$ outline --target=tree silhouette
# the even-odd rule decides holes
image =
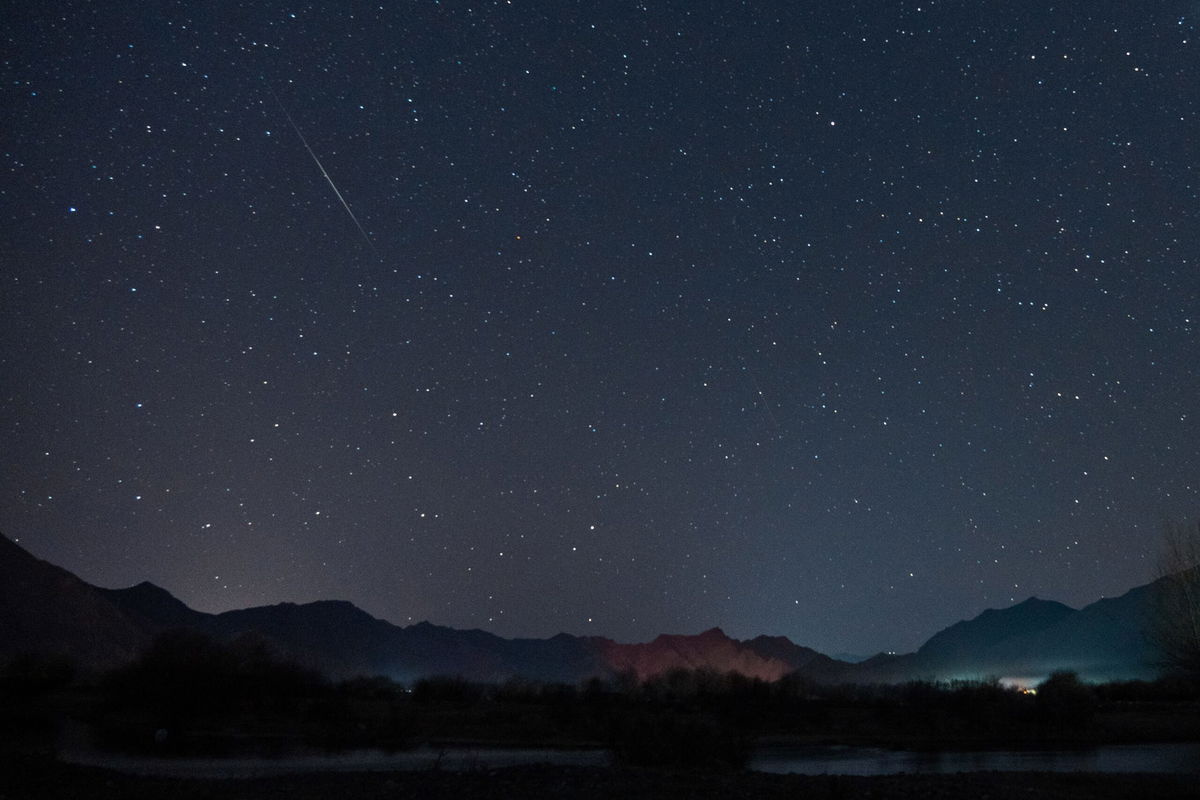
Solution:
[[[1156,583],[1154,616],[1150,634],[1160,653],[1164,666],[1177,671],[1200,677],[1200,523],[1186,525],[1169,521],[1164,527],[1164,552],[1159,568],[1160,578]]]

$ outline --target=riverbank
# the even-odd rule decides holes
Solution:
[[[908,774],[952,774],[966,772],[1012,772],[1190,774],[1200,781],[1200,743],[1164,743],[1058,750],[908,751],[866,747],[828,746],[781,746],[753,747],[745,768],[751,771],[779,774],[873,776]],[[251,779],[331,772],[478,772],[518,766],[613,767],[613,753],[601,748],[560,750],[550,749],[473,747],[455,748],[425,747],[407,751],[356,750],[337,753],[308,752],[270,757],[248,756],[219,758],[132,756],[89,750],[58,750],[58,757],[65,765],[95,767],[135,776],[180,779]],[[705,769],[705,762],[697,762],[696,769]]]
[[[1064,773],[977,772],[948,775],[897,775],[873,777],[774,775],[754,772],[712,773],[693,771],[533,765],[453,773],[444,771],[369,773],[331,773],[244,780],[211,780],[136,777],[97,768],[67,765],[45,758],[23,757],[7,761],[0,770],[0,796],[6,800],[51,800],[73,798],[92,800],[205,800],[209,798],[225,800],[323,800],[334,797],[374,800],[414,797],[450,800],[508,800],[512,798],[562,798],[568,800],[675,798],[803,798],[807,800],[915,798],[988,798],[992,800],[1115,800],[1138,796],[1139,800],[1184,800],[1196,797],[1195,776]]]

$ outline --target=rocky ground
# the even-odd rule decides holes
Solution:
[[[969,798],[975,800],[1103,800],[1121,798],[1197,798],[1200,794],[1196,776],[1068,774],[1056,773],[964,773],[953,775],[906,775],[871,777],[774,775],[759,773],[714,773],[581,767],[525,766],[465,773],[417,772],[338,774],[334,773],[249,780],[191,780],[135,777],[92,768],[68,766],[46,759],[21,758],[0,767],[0,800],[51,800],[58,797],[85,800],[124,800],[220,798],[224,800],[328,800],[378,800],[398,798],[425,798],[453,800],[510,800],[514,798],[565,798],[569,800],[667,798],[797,798],[820,800],[863,798]]]

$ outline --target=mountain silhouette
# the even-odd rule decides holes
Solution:
[[[913,654],[875,656],[857,663],[836,660],[782,637],[763,636],[738,641],[716,627],[695,635],[661,635],[646,643],[619,643],[607,638],[560,634],[548,639],[506,639],[482,630],[461,630],[422,622],[404,628],[374,617],[348,602],[331,600],[303,604],[285,603],[210,614],[192,609],[165,590],[147,582],[120,590],[91,586],[65,570],[37,559],[8,538],[0,536],[0,661],[25,652],[68,655],[86,669],[103,670],[131,661],[158,633],[189,628],[226,641],[251,634],[301,664],[340,677],[381,674],[406,683],[434,675],[460,676],[469,680],[497,682],[513,678],[574,683],[592,677],[632,675],[642,680],[676,669],[703,669],[740,674],[771,681],[793,673],[820,682],[893,682],[910,680],[1000,677],[1035,679],[1066,668],[1094,681],[1154,676],[1155,653],[1143,634],[1150,617],[1156,585],[1150,584],[1076,610],[1060,603],[1032,598],[1005,609],[991,609],[936,633]]]
[[[1045,677],[1056,670],[1074,670],[1087,680],[1103,681],[1154,677],[1158,671],[1156,650],[1144,634],[1151,620],[1155,587],[1154,583],[1130,590],[1119,598],[1103,599],[1078,610],[1056,602],[1032,598],[1005,609],[989,609],[970,620],[957,622],[933,636],[914,653],[901,655],[878,655],[853,666],[846,674],[861,682],[891,682],[916,679],[950,680],[959,679],[1010,678],[1024,683]]]
[[[1000,647],[1014,637],[1034,634],[1058,623],[1077,612],[1062,603],[1031,598],[1004,610],[988,609],[972,620],[958,622],[936,634],[918,649],[917,656],[931,660],[935,659],[948,667],[967,666],[982,653]]]
[[[188,627],[203,628],[210,615],[193,610],[166,590],[147,581],[122,589],[98,589],[99,592],[145,630],[156,631],[164,629]]]
[[[128,616],[99,590],[65,570],[38,559],[5,536],[0,535],[0,657],[35,652],[44,652],[65,655],[87,666],[102,669],[126,663],[148,644],[152,635],[147,628]]]

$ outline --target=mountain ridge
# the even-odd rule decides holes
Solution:
[[[122,589],[96,588],[61,568],[40,560],[0,534],[0,659],[35,650],[65,654],[91,669],[104,669],[131,661],[158,633],[187,627],[221,639],[257,635],[302,664],[340,677],[381,674],[405,682],[435,675],[457,675],[471,680],[497,682],[515,678],[572,683],[589,678],[629,674],[641,681],[677,669],[705,669],[773,681],[792,674],[823,682],[891,682],[926,679],[1044,676],[1054,669],[1071,669],[1090,679],[1149,677],[1155,673],[1152,648],[1141,632],[1149,620],[1154,584],[1135,587],[1117,598],[1104,598],[1079,609],[1033,597],[1005,609],[989,609],[935,633],[915,652],[901,655],[877,654],[858,663],[843,662],[781,636],[760,635],[748,640],[733,639],[717,626],[696,634],[661,634],[646,643],[620,643],[604,637],[561,633],[547,639],[507,639],[479,629],[459,630],[424,621],[401,628],[340,599],[299,603],[285,602],[211,614],[190,608],[165,589],[147,581]]]

